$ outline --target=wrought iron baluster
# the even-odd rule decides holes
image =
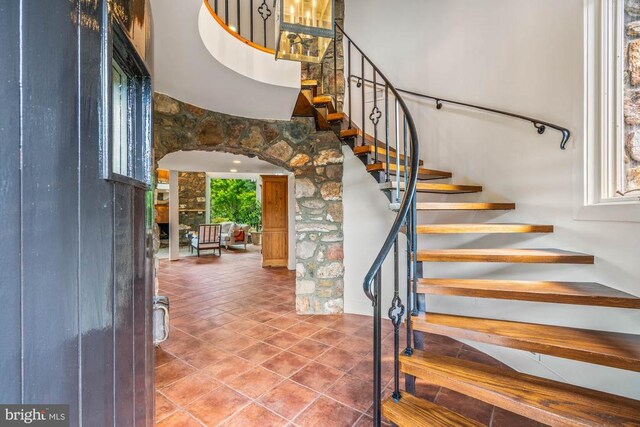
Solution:
[[[400,376],[399,367],[399,360],[400,332],[399,330],[402,319],[405,313],[405,308],[399,296],[399,250],[398,237],[397,235],[394,244],[394,294],[391,306],[389,310],[388,315],[392,322],[394,329],[394,391],[392,396],[396,402],[401,399],[399,378]]]
[[[388,180],[389,175],[390,155],[389,149],[390,145],[390,136],[389,113],[389,93],[388,84],[385,84],[385,119],[386,127],[385,144],[386,142],[385,151],[385,161],[386,179]]]
[[[415,230],[415,219],[413,216],[413,210],[408,215],[406,223],[407,259],[406,305],[408,314],[406,323],[406,347],[404,352],[407,356],[413,354],[412,339],[412,328],[410,316],[413,314],[413,307],[415,307],[415,300],[413,299],[412,278],[413,277],[412,270],[413,263],[412,259],[415,251],[413,245],[413,237]],[[408,140],[408,128],[406,116],[403,121],[403,151],[404,159],[403,163],[406,171],[409,167],[407,146]],[[405,190],[408,186],[408,174],[405,173],[404,182]],[[400,189],[398,188],[397,193],[399,198]],[[417,198],[414,192],[413,199]]]
[[[348,80],[348,85],[349,103],[348,107],[349,123],[348,128],[351,129],[352,127],[352,92],[351,88],[352,86],[352,82],[350,78]],[[351,75],[351,42],[352,41],[348,40],[348,75]]]
[[[364,55],[361,55],[361,70],[362,78],[360,83],[361,85],[361,92],[362,110],[361,108],[362,116],[362,122],[361,120],[362,128],[362,145],[366,145],[366,133],[365,110],[365,85],[364,81],[365,77],[365,60]]]
[[[381,321],[382,317],[381,308],[382,303],[381,292],[382,269],[380,269],[375,278],[374,325],[373,331],[374,337],[373,336],[374,346],[373,353],[374,359],[373,369],[374,383],[374,394],[373,398],[374,402],[374,426],[381,426],[381,395],[382,391],[381,376],[381,366],[382,358],[381,351],[382,345],[381,328],[382,326]]]
[[[337,75],[338,77],[337,68],[337,54],[338,56],[337,47],[337,36],[334,36],[333,41],[333,68],[334,74],[333,78],[334,84],[334,96],[335,106],[337,110],[339,105],[338,102],[338,84]]]
[[[218,0],[215,0],[214,7],[214,11],[216,14],[217,16],[218,14]]]
[[[229,1],[227,0],[225,0],[225,24],[228,25],[229,25]]]
[[[237,23],[237,33],[240,34],[241,34],[241,7],[240,0],[236,0],[237,6],[237,13],[236,17]]]
[[[395,142],[396,158],[396,173],[395,178],[396,188],[395,195],[396,193],[395,203],[399,202],[398,190],[400,187],[400,182],[401,178],[400,171],[400,146],[399,148],[401,127],[400,121],[399,106],[398,100],[396,98],[394,105],[395,122],[396,132]],[[404,170],[404,175],[407,176],[408,172],[408,168]]]
[[[266,0],[264,0],[261,4],[258,9],[258,12],[263,20],[263,36],[264,46],[268,48],[267,37],[267,25],[266,23],[269,18],[272,14],[272,12],[268,5],[267,6]]]
[[[415,255],[417,251],[417,199],[416,192],[414,191],[411,201],[411,206],[413,226],[412,231],[411,237],[412,241],[412,247],[414,250],[414,255],[412,258],[412,279],[413,301],[414,301],[413,308],[411,314],[413,316],[418,316],[418,297],[417,290],[418,274],[419,274],[417,257]],[[416,164],[415,160],[412,164]]]
[[[254,43],[254,0],[250,0],[250,41]]]
[[[374,162],[378,163],[379,159],[378,146],[378,124],[381,114],[381,113],[377,105],[377,73],[375,68],[373,68],[373,107],[369,117],[374,127]]]
[[[405,114],[403,122],[404,123],[403,142],[403,147],[404,165],[405,171],[409,172],[408,171],[409,166],[408,161],[407,141],[408,131],[408,127],[407,120]],[[404,179],[405,189],[408,185],[408,173],[405,173]],[[397,198],[400,199],[400,187],[397,190]]]

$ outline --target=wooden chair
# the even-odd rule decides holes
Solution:
[[[222,228],[220,224],[203,224],[198,226],[198,237],[191,240],[191,245],[190,250],[196,249],[198,257],[200,256],[200,250],[213,250],[215,255],[215,250],[218,249],[218,256],[221,256],[221,230]]]

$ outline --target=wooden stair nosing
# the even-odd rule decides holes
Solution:
[[[344,139],[347,138],[351,138],[357,136],[357,129],[352,129],[345,129],[340,131],[340,138]]]
[[[399,427],[482,427],[484,425],[454,412],[448,409],[412,395],[406,392],[402,392],[400,400],[396,403],[391,396],[382,402],[382,415]]]
[[[326,118],[325,116],[327,122],[341,122],[344,118],[344,113],[340,112],[336,112],[338,113],[333,113],[327,114]]]
[[[461,339],[468,339],[474,341],[580,361],[632,371],[640,372],[640,335],[627,334],[520,322],[428,313],[420,316],[412,317],[412,324],[415,330]]]
[[[420,179],[447,179],[452,177],[452,174],[449,172],[442,171],[423,168],[419,168],[418,173]],[[370,164],[366,166],[367,172],[386,172],[386,167],[384,163],[379,162],[377,163]],[[396,174],[396,165],[393,163],[389,163],[389,172],[392,176]],[[404,175],[404,166],[400,166],[400,173]]]
[[[480,262],[503,263],[522,263],[555,264],[594,264],[594,256],[585,254],[554,249],[446,249],[442,250],[438,249],[433,250],[421,250],[417,251],[417,260],[420,262]]]
[[[313,97],[312,102],[315,105],[323,105],[331,103],[333,100],[331,96],[327,95],[318,95],[320,96]]]
[[[418,202],[416,206],[417,211],[423,212],[446,211],[508,211],[516,209],[515,203],[478,203],[474,202],[468,203],[440,202]],[[393,210],[399,209],[399,203],[391,203],[389,207]]]
[[[303,88],[310,87],[314,87],[318,85],[318,81],[314,79],[309,79],[305,80],[302,80],[301,83],[301,87]]]
[[[435,183],[418,183],[416,189],[417,192],[439,194],[464,194],[482,192],[482,186],[465,185]],[[395,190],[399,187],[395,181],[389,181],[379,185],[380,190]],[[405,182],[400,182],[400,190],[404,192],[405,186]]]
[[[581,387],[529,375],[518,372],[422,351],[415,349],[412,356],[400,355],[400,363],[402,372],[421,378],[432,384],[444,387],[548,425],[565,427],[622,426],[640,425],[640,402],[635,400]]]
[[[376,151],[376,147],[373,145],[366,144],[354,147],[353,153],[357,156],[361,156],[370,155],[375,156]],[[385,158],[387,151],[385,146],[378,146],[377,150],[379,157]],[[394,150],[390,150],[389,155],[390,159],[394,159],[394,163],[398,153]],[[399,154],[399,157],[402,162],[404,162],[405,156],[404,154]],[[419,164],[421,167],[424,163],[423,160],[419,160]]]
[[[572,282],[532,281],[498,280],[486,279],[444,279],[420,278],[418,282],[418,294],[444,295],[481,298],[486,298],[580,305],[640,309],[640,298],[630,294],[613,289],[597,283]]]
[[[491,234],[524,233],[552,233],[554,229],[553,225],[515,224],[517,223],[486,223],[470,224],[431,224],[419,225],[415,228],[418,234]]]
[[[503,202],[497,203],[475,202],[465,203],[456,203],[446,202],[442,203],[434,202],[420,202],[416,204],[416,209],[419,211],[468,211],[472,210],[476,211],[487,210],[514,210],[516,207],[515,203],[507,203]]]

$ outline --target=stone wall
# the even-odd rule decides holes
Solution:
[[[295,174],[296,222],[296,306],[298,313],[341,313],[343,309],[344,268],[343,261],[343,216],[342,193],[343,159],[340,142],[333,132],[316,132],[314,120],[310,118],[295,118],[290,121],[276,121],[249,119],[208,111],[176,100],[165,95],[154,94],[154,157],[156,163],[169,153],[180,151],[220,151],[256,157],[289,170]]]
[[[624,110],[625,122],[625,168],[627,180],[625,191],[640,189],[640,0],[625,0],[625,32],[627,57],[625,63],[625,73],[624,77],[625,91],[625,106]]]
[[[206,173],[179,172],[179,218],[180,224],[189,226],[191,231],[197,231],[197,226],[206,222]]]

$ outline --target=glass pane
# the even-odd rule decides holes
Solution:
[[[283,12],[282,20],[287,23],[328,29],[332,29],[333,4],[332,0],[283,0]]]
[[[129,175],[128,162],[129,158],[128,129],[127,121],[128,109],[128,91],[129,81],[127,76],[118,64],[114,61],[112,67],[113,72],[112,99],[112,140],[113,172],[123,175]]]

